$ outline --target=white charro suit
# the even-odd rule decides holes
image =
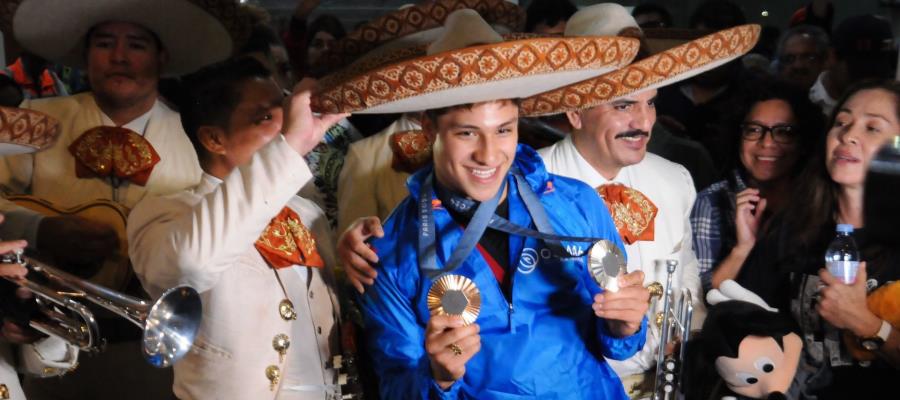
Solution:
[[[98,199],[112,199],[113,189],[107,178],[78,178],[75,174],[75,160],[68,148],[82,133],[94,127],[114,124],[100,111],[91,92],[71,96],[24,101],[22,107],[43,112],[59,120],[61,130],[59,138],[53,146],[39,153],[15,155],[0,158],[0,183],[8,192],[33,194],[62,207],[70,207]],[[182,127],[179,114],[157,99],[146,120],[146,125],[132,129],[144,136],[152,145],[160,157],[145,186],[136,185],[126,181],[118,188],[118,203],[130,208],[146,196],[170,194],[196,185],[202,173],[194,150]],[[41,216],[33,212],[26,211],[0,198],[0,211],[8,216],[0,231],[4,239],[24,238],[29,240],[29,246],[36,246],[36,230]]]
[[[688,287],[693,294],[694,314],[694,327],[698,330],[705,314],[696,257],[692,249],[692,238],[689,217],[696,195],[690,174],[684,167],[648,152],[640,163],[623,168],[614,179],[608,180],[598,173],[578,152],[570,136],[553,145],[539,151],[549,172],[580,180],[595,188],[610,182],[620,183],[640,191],[658,207],[658,213],[654,222],[655,236],[653,241],[639,241],[626,247],[629,272],[639,269],[645,273],[645,285],[654,282],[666,283],[666,271],[664,265],[657,265],[655,261],[673,259],[679,262],[673,281],[674,288]],[[659,332],[654,323],[648,334],[647,341],[643,349],[632,357],[624,361],[607,360],[621,377],[642,373],[655,365],[655,356],[659,338]],[[662,305],[659,301],[657,307],[650,310],[649,317],[661,310]]]
[[[255,155],[249,165],[235,170],[222,181],[206,174],[195,188],[169,196],[148,198],[136,206],[130,215],[128,224],[130,251],[136,273],[146,289],[155,297],[168,287],[186,284],[199,290],[203,303],[203,318],[197,340],[186,357],[175,365],[175,395],[181,399],[329,399],[335,394],[333,370],[326,367],[338,342],[338,306],[332,290],[333,243],[328,223],[322,211],[310,201],[294,196],[298,189],[312,177],[304,159],[279,136]],[[275,270],[269,267],[253,245],[262,231],[287,203],[316,236],[318,249],[326,265],[324,269],[295,265]],[[285,297],[285,290],[299,316],[295,321],[285,321],[279,313],[279,304]],[[288,335],[291,343],[282,362],[272,343],[277,334]],[[265,372],[268,366],[278,366],[283,378],[272,388]]]
[[[338,232],[342,232],[355,220],[362,217],[378,216],[383,222],[398,204],[409,194],[406,184],[409,173],[393,170],[392,165],[393,153],[389,144],[391,135],[398,132],[422,129],[420,123],[404,115],[379,133],[350,145],[338,182]]]
[[[112,199],[113,189],[108,180],[99,178],[78,178],[75,174],[75,160],[68,149],[69,145],[88,129],[113,123],[99,108],[92,93],[83,93],[77,95],[42,99],[26,100],[20,107],[37,110],[56,118],[60,124],[60,134],[55,144],[43,152],[0,157],[0,186],[5,192],[15,194],[31,194],[50,201],[58,206],[71,207],[98,199]],[[84,358],[77,376],[51,381],[44,380],[28,381],[29,396],[42,399],[42,394],[55,398],[76,398],[86,396],[104,398],[120,397],[122,391],[131,391],[134,399],[153,398],[169,391],[171,372],[150,367],[141,358],[136,341],[109,344],[105,352],[96,357]],[[118,202],[130,208],[146,196],[172,193],[196,185],[202,173],[194,150],[182,127],[179,115],[158,99],[149,112],[124,126],[143,135],[153,146],[161,158],[144,187],[125,181],[118,189]],[[0,210],[6,218],[0,229],[0,237],[7,239],[27,239],[32,250],[37,247],[37,229],[43,216],[0,198]],[[37,358],[50,368],[38,368],[38,374],[44,376],[62,374],[77,363],[74,356],[52,362],[39,354]],[[109,383],[94,387],[87,383],[102,376]],[[25,365],[30,364],[28,356],[31,346],[22,346],[22,351],[26,352]],[[74,347],[70,347],[68,354],[78,355]],[[58,347],[52,353],[63,354]],[[123,375],[109,375],[118,371]]]

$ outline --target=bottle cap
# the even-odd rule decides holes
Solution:
[[[855,230],[852,224],[838,224],[837,223],[836,232],[845,233],[851,233]]]

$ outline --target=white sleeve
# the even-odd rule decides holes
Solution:
[[[76,367],[79,353],[79,349],[60,338],[54,336],[50,336],[31,344],[19,346],[20,356],[20,361],[19,370],[24,373],[37,376],[44,377],[59,376],[64,374]]]
[[[232,263],[224,262],[238,255],[257,239],[262,230],[299,189],[312,176],[303,158],[279,136],[255,154],[250,164],[235,170],[214,190],[190,205],[172,198],[149,198],[138,204],[130,214],[127,226],[130,256],[136,273],[149,293],[156,297],[164,289],[183,284],[190,285],[202,293],[216,284],[219,277]]]

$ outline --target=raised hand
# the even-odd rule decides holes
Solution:
[[[306,78],[296,85],[291,95],[285,98],[284,107],[283,135],[286,141],[301,155],[305,155],[319,143],[328,129],[342,119],[350,115],[346,113],[340,114],[329,114],[315,115],[310,108],[312,92],[316,87],[316,80]]]
[[[759,197],[759,189],[747,188],[736,195],[736,209],[735,222],[737,241],[736,246],[748,250],[754,246],[756,241],[761,219],[766,207],[767,203],[766,199]]]
[[[851,284],[844,284],[842,280],[834,276],[824,268],[819,271],[819,277],[825,285],[820,292],[820,299],[816,307],[821,317],[837,328],[850,330],[858,337],[870,336],[877,332],[881,324],[881,320],[868,309],[867,300],[867,275],[865,262],[860,262],[855,281]]]
[[[464,326],[461,318],[443,315],[432,317],[427,324],[425,334],[425,346],[431,365],[432,375],[438,385],[445,389],[449,388],[455,381],[461,379],[464,375],[466,370],[465,365],[480,349],[481,345],[479,331],[479,326],[475,324]]]
[[[618,277],[619,288],[617,292],[608,291],[595,295],[594,299],[593,308],[596,316],[605,319],[610,330],[613,334],[619,337],[629,336],[637,332],[640,328],[641,323],[649,307],[650,293],[643,285],[644,276],[643,272],[638,270]]]

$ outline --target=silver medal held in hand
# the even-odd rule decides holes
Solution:
[[[461,317],[465,325],[470,325],[476,320],[480,311],[481,303],[480,291],[472,280],[462,275],[449,274],[442,276],[433,283],[427,294],[427,305],[431,316],[444,315]]]
[[[588,252],[588,268],[595,281],[605,290],[613,292],[617,292],[619,288],[618,283],[618,276],[627,273],[626,268],[625,257],[620,248],[610,241],[606,240],[601,240],[594,243],[590,248]]]

